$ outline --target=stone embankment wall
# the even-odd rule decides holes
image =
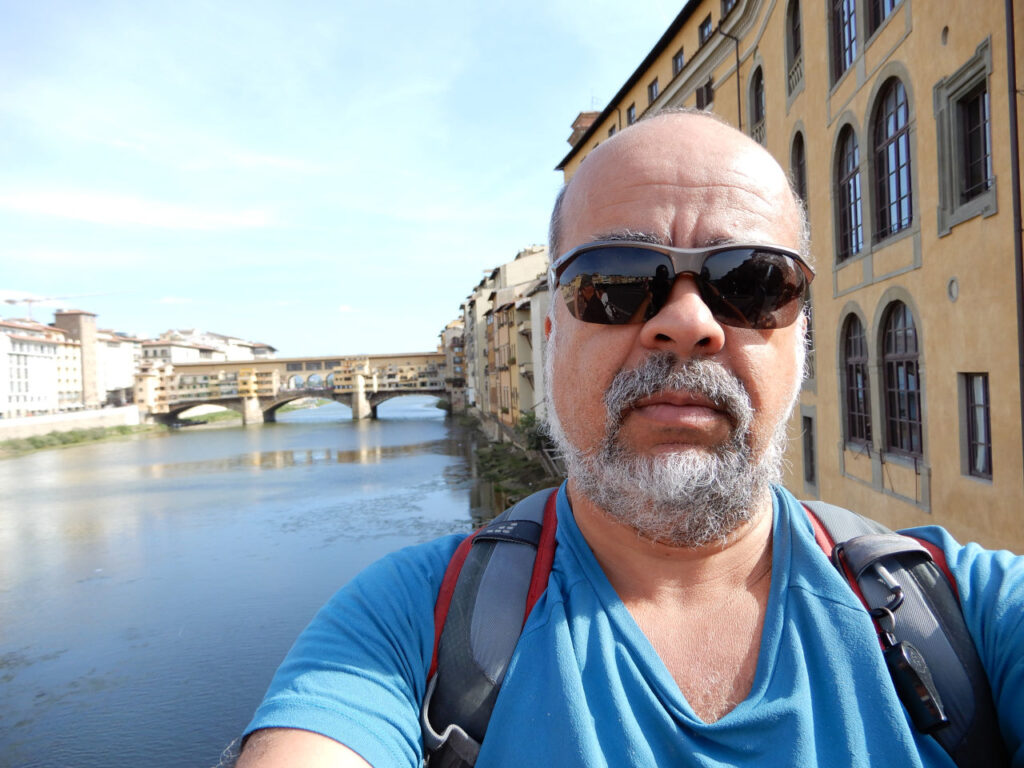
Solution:
[[[141,423],[138,407],[133,405],[123,407],[81,411],[60,414],[0,419],[0,441],[32,437],[49,433],[100,427],[135,426]]]

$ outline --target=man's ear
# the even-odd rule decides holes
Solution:
[[[546,340],[550,338],[552,328],[550,316],[546,316],[544,322],[544,334]]]

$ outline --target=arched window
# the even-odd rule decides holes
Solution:
[[[846,126],[841,135],[838,148],[836,175],[837,227],[837,260],[841,262],[860,252],[863,246],[863,227],[861,201],[861,182],[858,143],[852,128]]]
[[[765,127],[766,105],[763,71],[761,67],[757,67],[752,77],[750,90],[751,136],[764,146],[766,139]]]
[[[831,32],[832,52],[832,82],[836,82],[852,64],[856,57],[857,51],[856,0],[832,0]]]
[[[908,307],[903,302],[894,302],[886,312],[884,327],[884,350],[883,357],[886,398],[887,448],[892,451],[919,457],[923,455],[922,440],[921,387],[918,356],[918,341],[915,323]]]
[[[909,128],[909,110],[905,88],[899,79],[892,78],[883,88],[880,94],[873,127],[875,158],[876,198],[877,202],[875,240],[881,240],[910,226],[912,218],[911,175]]]
[[[862,323],[856,315],[851,315],[846,323],[843,334],[843,348],[846,396],[846,441],[870,445],[871,439],[871,423],[869,389],[867,341]]]
[[[803,136],[801,132],[797,132],[794,138],[791,151],[791,162],[790,169],[792,182],[795,190],[806,206],[807,200],[807,181],[805,147]]]
[[[800,7],[799,0],[791,0],[787,13],[786,36],[787,71],[788,75],[787,82],[788,93],[793,93],[803,81],[802,41]]]

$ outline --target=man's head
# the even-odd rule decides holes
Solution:
[[[803,365],[803,317],[775,330],[736,327],[698,286],[692,275],[679,274],[660,310],[646,321],[614,325],[585,322],[571,315],[559,291],[552,296],[547,388],[550,431],[567,459],[571,489],[650,539],[683,546],[698,546],[727,536],[767,500],[767,486],[778,479],[787,419],[798,391]],[[632,240],[690,249],[735,243],[805,248],[803,214],[780,167],[762,147],[712,117],[689,113],[669,113],[642,121],[591,152],[559,199],[552,223],[552,258],[581,245],[602,240]]]

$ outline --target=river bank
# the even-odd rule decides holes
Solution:
[[[109,427],[95,427],[84,429],[74,429],[62,431],[53,431],[40,435],[0,441],[0,459],[11,458],[42,450],[119,439],[140,434],[158,433],[167,432],[167,426],[151,424],[140,424]]]
[[[537,491],[560,484],[564,478],[550,460],[545,462],[543,451],[544,439],[536,422],[526,418],[519,428],[509,428],[474,410],[460,413],[453,416],[459,425],[476,430],[488,443],[477,448],[477,469],[481,479],[492,485],[496,510],[504,508]]]

